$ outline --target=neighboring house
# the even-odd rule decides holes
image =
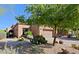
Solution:
[[[40,27],[36,25],[28,25],[17,23],[17,24],[10,26],[12,27],[7,30],[11,35],[7,36],[10,37],[17,37],[18,38],[24,35],[24,31],[25,32],[29,30],[31,30],[33,35],[35,36],[38,35],[43,35],[45,37],[52,37],[54,35],[54,31],[53,28],[41,26]]]

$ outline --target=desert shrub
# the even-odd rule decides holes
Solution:
[[[70,52],[66,50],[67,49],[62,49],[62,54],[68,54]]]
[[[72,44],[72,48],[78,49],[77,45],[76,44]]]
[[[18,41],[24,41],[24,38],[22,36],[21,39],[20,37]]]
[[[70,52],[65,49],[61,48],[62,52],[58,52],[58,54],[70,54],[68,53]]]
[[[59,44],[63,44],[63,41],[59,41]]]
[[[76,44],[72,44],[72,48],[74,48],[78,50],[79,50],[79,45],[77,46]]]
[[[32,44],[46,44],[47,43],[47,39],[46,41],[45,38],[43,36],[37,35],[39,36],[35,36],[31,41]]]
[[[70,45],[74,48],[76,48],[76,44],[74,44]]]
[[[79,49],[79,44],[77,47],[78,51]]]
[[[79,46],[76,46],[75,49],[79,50]]]

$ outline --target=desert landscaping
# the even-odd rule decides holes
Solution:
[[[26,5],[24,4],[16,5],[18,4],[12,5],[7,5],[3,4],[5,5],[1,6],[11,11],[9,12],[10,11],[6,11],[5,15],[0,16],[2,17],[0,21],[1,22],[0,29],[0,54],[79,54],[79,5],[77,4],[35,4],[37,5],[33,4],[29,5],[31,4]],[[11,21],[9,22],[10,21],[5,21],[5,19],[9,19]],[[12,9],[13,10],[8,9],[11,7]],[[14,8],[12,7],[11,6],[14,6]]]
[[[71,38],[66,38],[66,39],[65,38],[57,38],[57,42],[56,42],[55,46],[52,45],[52,42],[53,42],[53,37],[51,41],[49,41],[50,43],[48,43],[44,45],[43,43],[42,45],[33,45],[33,44],[32,45],[29,39],[25,39],[25,41],[18,41],[17,38],[14,38],[14,39],[13,38],[12,39],[11,38],[9,38],[3,41],[0,40],[0,54],[30,54],[31,53],[31,54],[78,54],[79,53],[79,50],[74,48],[74,47],[72,47],[72,45],[78,45],[79,44],[79,41],[78,40],[74,40],[74,39],[73,40]],[[58,41],[62,41],[63,43],[58,43]],[[64,51],[63,50],[64,50]],[[63,53],[62,53],[63,52]]]

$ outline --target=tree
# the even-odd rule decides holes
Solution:
[[[79,25],[79,10],[78,12],[79,5],[67,4],[68,5],[64,4],[53,4],[45,5],[47,4],[43,4],[39,5],[29,5],[26,9],[26,11],[31,13],[32,15],[28,18],[27,22],[29,23],[27,24],[34,24],[40,26],[44,25],[42,26],[48,26],[53,28],[54,30],[54,36],[53,45],[54,47],[55,43],[57,35],[57,30],[60,28],[66,28],[73,29],[74,27],[78,27]],[[26,21],[25,21],[23,16],[19,16],[21,17],[15,18],[21,22],[26,23]]]
[[[20,22],[18,23],[22,23],[26,24],[26,20],[24,16],[25,15],[20,15],[22,16],[18,16],[17,15],[16,20]]]
[[[31,14],[31,17],[27,20],[29,24],[30,21],[30,24],[35,24],[41,26],[41,25],[45,25],[45,20],[44,20],[43,16],[44,18],[43,13],[45,13],[45,6],[47,5],[29,5],[26,9],[27,12],[31,12],[32,16]],[[43,17],[41,17],[42,15]]]
[[[71,28],[75,26],[78,26],[79,22],[78,24],[79,19],[78,15],[79,17],[78,6],[79,5],[71,5],[73,4],[69,5],[71,4],[65,5],[61,4],[63,5],[59,4],[54,4],[56,5],[30,5],[26,10],[32,13],[32,16],[30,18],[31,24],[36,24],[40,26],[42,25],[46,26],[50,26],[50,27],[54,28],[54,36],[55,34],[54,38],[53,45],[55,45],[56,38],[57,36],[57,32],[56,32],[59,27],[64,27]]]

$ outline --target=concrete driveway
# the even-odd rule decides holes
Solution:
[[[59,41],[60,41],[60,40],[64,42],[64,44],[70,45],[73,44],[79,44],[79,40],[78,40],[75,38],[70,38],[64,37],[60,37],[55,40]],[[47,39],[48,43],[53,43],[53,39],[55,38],[47,37],[46,36],[46,41]]]

